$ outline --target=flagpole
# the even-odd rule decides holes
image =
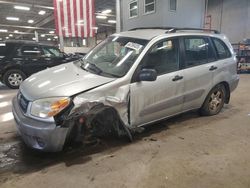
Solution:
[[[60,48],[61,52],[64,52],[64,40],[62,35],[59,35]]]
[[[120,0],[116,0],[116,30],[117,34],[119,32],[121,32],[121,11]]]

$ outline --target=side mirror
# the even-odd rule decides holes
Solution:
[[[157,73],[155,69],[142,69],[139,73],[139,81],[155,81],[157,78]]]

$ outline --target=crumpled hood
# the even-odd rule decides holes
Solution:
[[[115,80],[115,78],[110,78],[101,76],[87,72],[79,67],[76,63],[69,63],[50,68],[35,74],[26,79],[20,86],[20,90],[27,99],[31,101],[42,98],[54,97],[63,96],[71,96],[78,93],[91,89]]]

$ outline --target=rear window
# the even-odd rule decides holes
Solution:
[[[213,41],[215,46],[216,52],[219,60],[220,59],[225,59],[231,57],[231,54],[228,48],[225,43],[221,40],[216,38],[212,38]]]
[[[14,47],[15,49],[15,44],[9,43],[0,43],[0,57],[3,57],[12,55],[13,51]]]

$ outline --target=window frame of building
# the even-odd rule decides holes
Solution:
[[[169,11],[174,12],[178,11],[177,10],[177,0],[172,0],[169,0]],[[172,3],[174,2],[172,1],[174,1],[175,5],[175,9],[170,8],[172,7],[171,4]]]
[[[146,0],[142,1],[144,2],[144,10],[143,14],[146,15],[151,14],[156,12],[156,0],[151,0],[154,1],[146,4]],[[154,6],[154,10],[152,11],[146,12],[146,6],[149,6],[153,4]]]
[[[138,17],[139,13],[139,7],[138,0],[131,0],[129,3],[129,8],[128,6],[129,12],[129,19],[130,19]],[[131,11],[132,11],[136,9],[131,9],[130,6],[132,3],[137,3],[136,14],[135,16],[131,16]]]

